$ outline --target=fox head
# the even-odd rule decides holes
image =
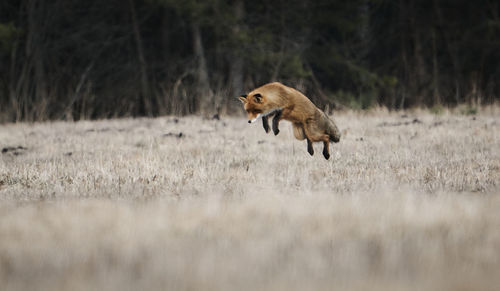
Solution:
[[[237,98],[244,104],[244,108],[248,115],[248,123],[253,123],[261,117],[268,115],[272,109],[266,99],[262,94],[258,93],[251,93],[248,95],[242,95]]]

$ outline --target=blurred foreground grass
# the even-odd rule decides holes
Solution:
[[[498,107],[481,109],[475,116],[445,111],[437,115],[422,111],[389,113],[383,110],[340,113],[334,117],[343,134],[340,143],[334,145],[330,161],[323,160],[320,143],[313,158],[306,152],[306,143],[295,140],[288,124],[283,122],[279,136],[266,135],[260,124],[249,125],[243,117],[207,120],[200,117],[114,120],[1,125],[0,130],[0,222],[0,290],[375,290],[495,290],[500,284],[500,118]]]

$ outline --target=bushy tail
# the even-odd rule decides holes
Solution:
[[[333,120],[331,119],[325,114],[326,119],[327,117],[328,123],[328,127],[327,131],[329,136],[330,136],[330,140],[336,143],[338,143],[340,140],[341,134],[338,128]]]
[[[336,143],[338,143],[340,140],[341,134],[336,125],[332,122],[330,124],[330,131],[331,133],[329,134],[330,138],[330,140]]]

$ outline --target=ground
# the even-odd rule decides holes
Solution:
[[[219,120],[196,117],[164,117],[152,119],[122,119],[95,121],[0,124],[0,290],[497,290],[500,281],[500,108],[481,108],[476,115],[464,115],[458,110],[432,114],[425,111],[391,112],[381,109],[359,112],[338,112],[333,117],[343,134],[340,143],[332,145],[330,161],[321,156],[322,144],[315,144],[316,154],[312,157],[307,153],[306,142],[294,140],[290,124],[282,122],[280,135],[266,134],[260,123],[248,124],[245,117],[226,117]]]

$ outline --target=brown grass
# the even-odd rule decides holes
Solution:
[[[260,124],[249,125],[244,117],[205,121],[201,117],[115,120],[4,125],[0,127],[0,147],[6,148],[0,157],[0,290],[497,290],[500,282],[500,114],[498,107],[484,108],[474,117],[447,111],[438,116],[422,111],[388,113],[382,109],[362,113],[348,112],[337,114],[334,118],[344,134],[339,144],[335,144],[329,162],[321,156],[322,144],[316,144],[316,154],[310,158],[305,143],[294,140],[290,125],[283,121],[280,135],[265,134]]]

